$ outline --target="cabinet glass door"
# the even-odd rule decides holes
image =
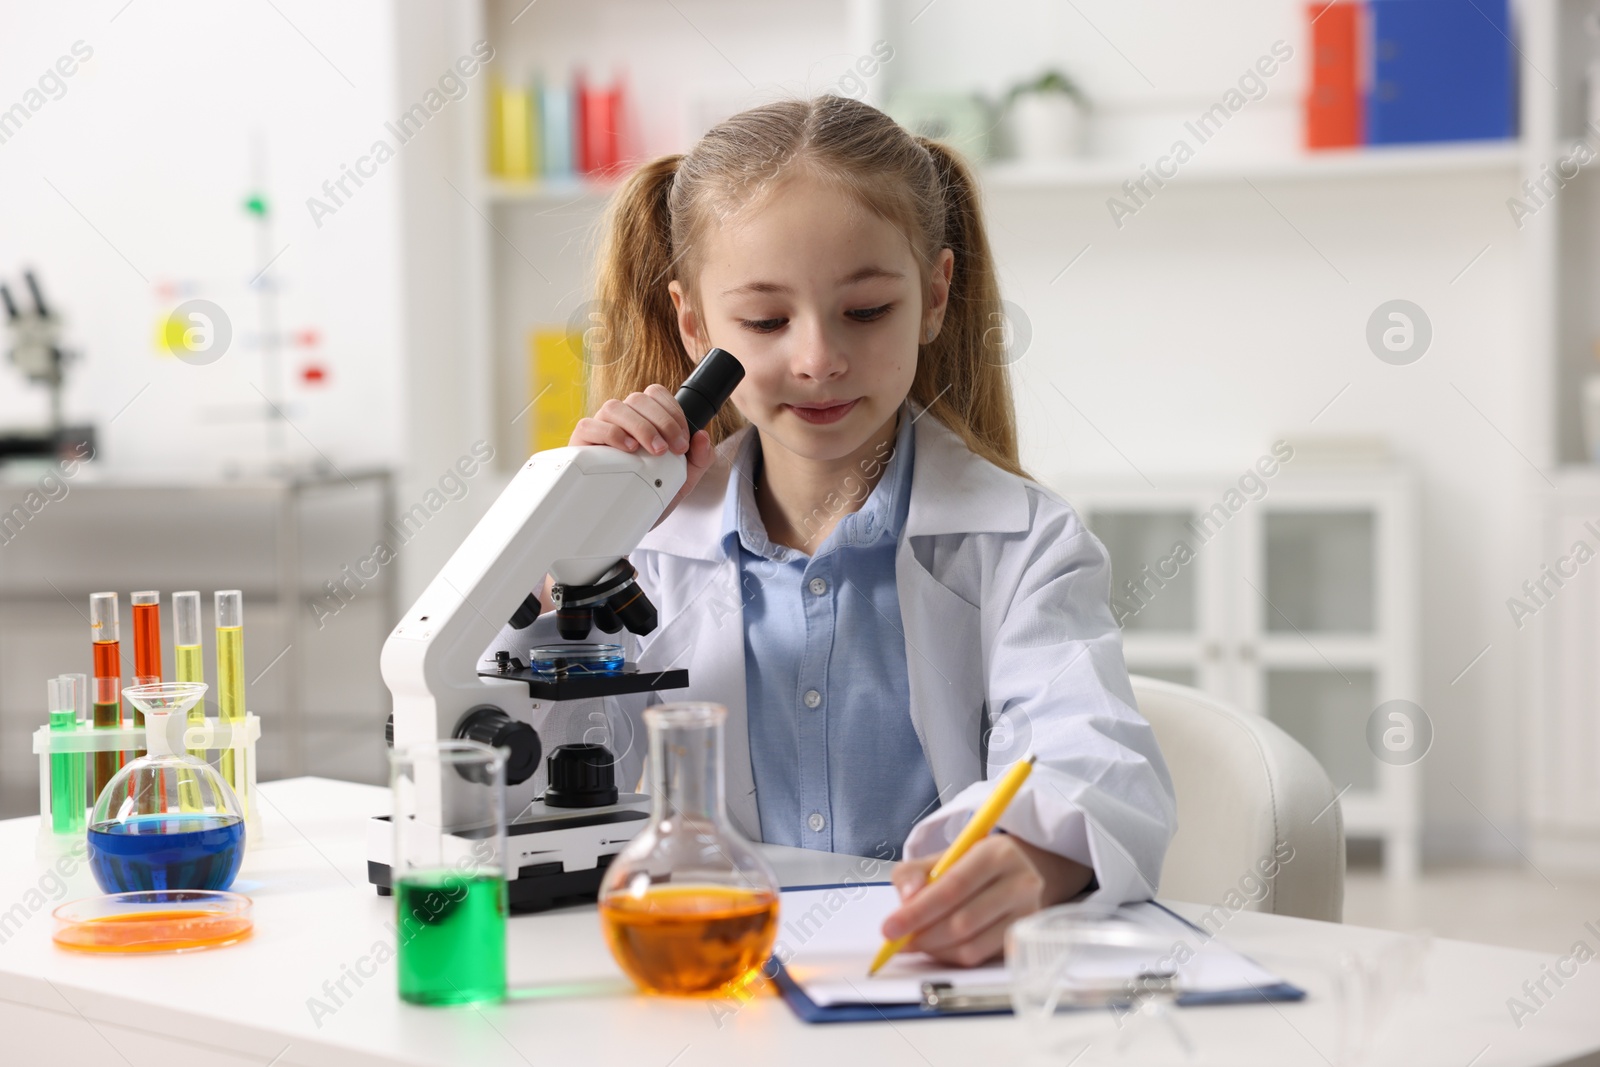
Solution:
[[[1200,688],[1216,685],[1215,664],[1206,659],[1206,649],[1217,643],[1206,634],[1208,613],[1203,603],[1203,561],[1177,549],[1180,544],[1192,549],[1196,537],[1190,527],[1194,512],[1186,507],[1154,502],[1147,506],[1109,506],[1089,511],[1085,520],[1106,547],[1112,566],[1111,606],[1122,631],[1125,658],[1130,672]]]
[[[1268,669],[1265,673],[1266,704],[1269,718],[1307,748],[1324,767],[1336,791],[1350,786],[1354,792],[1370,792],[1377,787],[1376,762],[1366,743],[1366,724],[1376,704],[1376,674],[1370,669],[1343,667],[1336,669]]]
[[[1104,544],[1112,561],[1112,608],[1126,634],[1158,632],[1192,634],[1196,631],[1197,605],[1197,581],[1193,566],[1180,566],[1172,554],[1175,544],[1192,540],[1188,525],[1191,515],[1183,511],[1120,511],[1094,513],[1090,519],[1091,529]]]
[[[1371,510],[1333,511],[1275,511],[1266,515],[1263,550],[1266,604],[1262,619],[1266,634],[1318,633],[1372,634],[1376,624],[1376,560],[1375,517]]]
[[[1199,687],[1198,672],[1194,666],[1153,665],[1129,666],[1130,673],[1192,687]]]

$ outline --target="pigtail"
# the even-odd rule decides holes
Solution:
[[[607,214],[599,256],[596,286],[597,320],[585,337],[585,358],[589,364],[588,412],[592,417],[608,399],[621,399],[657,381],[675,391],[696,364],[684,351],[678,328],[676,311],[667,287],[679,265],[673,249],[671,197],[682,155],[666,155],[645,163],[633,172],[614,197]],[[726,404],[708,429],[714,446],[745,422],[732,404]]]
[[[944,246],[953,249],[954,263],[948,305],[938,337],[922,347],[912,398],[961,435],[969,449],[1013,473],[1028,477],[1020,465],[1010,380],[1004,341],[1006,323],[993,260],[981,212],[979,187],[967,165],[955,151],[934,139],[916,137],[933,161],[944,206]]]

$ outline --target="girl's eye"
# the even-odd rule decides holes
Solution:
[[[780,327],[786,320],[778,318],[776,319],[752,320],[741,320],[741,325],[744,329],[759,333],[769,333]]]
[[[856,309],[846,313],[858,322],[871,322],[887,314],[892,308],[894,304],[887,304],[879,307],[866,309]]]

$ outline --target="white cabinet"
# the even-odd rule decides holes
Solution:
[[[1523,665],[1532,693],[1527,720],[1531,726],[1525,775],[1530,828],[1529,859],[1540,869],[1600,874],[1600,777],[1594,770],[1600,762],[1600,472],[1565,470],[1544,500],[1542,541],[1537,569],[1531,568],[1507,605],[1507,614],[1519,623],[1519,636],[1531,636],[1532,661]]]
[[[1113,566],[1113,609],[1121,623],[1129,671],[1195,686],[1278,723],[1316,755],[1340,791],[1347,836],[1381,838],[1386,873],[1408,879],[1418,868],[1419,762],[1426,754],[1426,724],[1413,721],[1415,749],[1380,761],[1369,738],[1369,718],[1390,699],[1417,702],[1417,557],[1412,479],[1394,466],[1294,468],[1289,462],[1269,478],[1191,477],[1158,480],[1161,484],[1075,480],[1057,485],[1107,548]]]

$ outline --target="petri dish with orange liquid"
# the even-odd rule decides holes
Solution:
[[[249,937],[253,929],[251,898],[236,893],[200,890],[150,890],[108,894],[67,903],[54,910],[54,943],[67,950],[102,954],[132,954],[198,951],[231,945]]]

